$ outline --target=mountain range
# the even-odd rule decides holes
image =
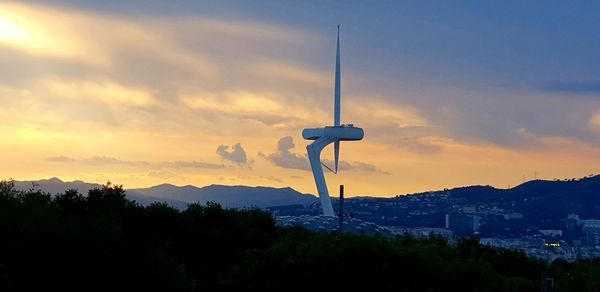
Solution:
[[[524,214],[527,218],[540,220],[546,218],[563,218],[570,213],[576,213],[588,218],[600,218],[600,175],[575,179],[550,181],[546,180],[533,180],[509,189],[500,189],[489,186],[471,186],[428,192],[396,196],[396,198],[409,198],[413,196],[428,195],[441,195],[446,194],[448,199],[439,202],[444,204],[475,205],[501,205]],[[317,198],[310,194],[303,194],[289,187],[283,188],[239,186],[211,185],[203,187],[188,186],[177,186],[169,184],[162,184],[153,187],[143,188],[126,189],[127,197],[143,205],[149,204],[155,201],[166,202],[177,208],[184,209],[189,203],[214,201],[226,207],[257,207],[262,208],[295,205],[309,205],[319,202]],[[45,179],[47,180],[29,181],[15,181],[16,188],[25,189],[38,188],[46,192],[54,194],[63,192],[67,189],[77,189],[81,193],[86,194],[90,189],[102,187],[100,184],[89,183],[78,180],[70,182],[64,182],[57,178]],[[382,205],[388,204],[392,198],[356,197],[347,199],[350,205],[353,201],[369,200]],[[316,204],[312,206],[317,212],[320,207]],[[431,208],[439,208],[437,202]]]
[[[286,205],[305,205],[317,202],[317,198],[309,194],[303,194],[289,187],[283,188],[213,185],[203,187],[189,186],[177,186],[169,184],[162,184],[156,186],[145,188],[126,189],[126,197],[143,205],[147,205],[156,201],[165,202],[177,208],[182,209],[186,208],[189,203],[214,201],[226,207],[240,208],[249,207],[257,207],[262,208]],[[85,194],[91,189],[103,187],[99,184],[89,183],[78,180],[70,182],[64,182],[56,177],[37,181],[15,181],[15,187],[22,190],[39,189],[54,195],[69,189],[77,189],[80,193]]]

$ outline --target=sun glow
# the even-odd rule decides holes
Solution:
[[[25,32],[22,28],[22,23],[26,21],[26,19],[20,16],[14,17],[8,16],[10,15],[0,14],[0,41],[9,43],[16,42],[22,42],[31,41],[31,36]]]
[[[60,11],[43,8],[38,8],[15,4],[7,4],[1,3],[0,8],[0,47],[7,47],[21,51],[29,55],[37,57],[50,57],[64,59],[71,59],[79,57],[88,57],[90,53],[98,51],[93,46],[85,45],[81,42],[81,38],[76,31],[79,26],[72,23],[80,23],[84,20],[78,17],[70,15]],[[104,61],[101,57],[96,57],[89,63],[100,64]]]

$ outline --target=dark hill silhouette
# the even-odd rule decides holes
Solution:
[[[514,203],[514,209],[522,213],[527,217],[532,219],[549,218],[564,218],[570,213],[576,213],[585,218],[597,217],[600,212],[600,175],[586,178],[559,181],[537,180],[529,181],[510,189],[499,189],[488,186],[473,186],[457,188],[449,190],[451,198],[460,200],[464,204]]]
[[[179,209],[184,209],[188,203],[198,202],[205,203],[209,201],[214,201],[225,207],[258,207],[262,208],[275,206],[301,204],[303,205],[317,202],[317,198],[313,195],[303,194],[289,187],[283,188],[236,186],[212,185],[201,188],[189,185],[180,187],[170,184],[163,184],[147,188],[126,189],[126,194],[128,198],[146,206],[155,201],[165,202]],[[86,193],[93,188],[102,188],[101,184],[89,183],[78,180],[70,182],[65,182],[55,177],[48,179],[33,181],[15,181],[15,187],[21,190],[40,189],[53,195],[69,189],[76,189],[81,193]]]
[[[200,188],[191,185],[179,187],[169,184],[164,184],[153,187],[141,189],[132,189],[127,191],[137,194],[154,197],[165,198],[189,202],[200,202],[215,201],[226,207],[246,207],[250,206],[263,207],[299,204],[310,204],[317,201],[315,196],[300,193],[289,187],[283,188],[260,187],[238,186],[211,185]]]

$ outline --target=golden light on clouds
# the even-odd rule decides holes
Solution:
[[[50,57],[54,57],[67,59],[76,58],[82,59],[88,62],[96,63],[105,60],[94,47],[84,42],[77,30],[78,26],[82,19],[71,14],[64,13],[58,10],[43,8],[34,8],[17,4],[4,3],[0,5],[0,44],[23,51],[34,56]]]
[[[299,136],[303,128],[321,126],[332,122],[333,62],[324,65],[306,60],[307,56],[333,55],[333,39],[312,32],[261,22],[224,19],[214,16],[125,15],[113,13],[10,3],[0,3],[0,48],[4,67],[0,68],[0,129],[4,135],[0,139],[0,178],[37,179],[55,176],[69,180],[80,179],[92,182],[112,181],[130,187],[143,187],[163,183],[205,185],[214,183],[251,185],[290,186],[303,192],[315,193],[311,172],[302,169],[281,167],[268,158],[282,149],[277,149],[279,138],[290,136],[296,146],[285,150],[289,157],[304,159],[306,142]],[[600,157],[600,151],[588,143],[565,137],[537,134],[517,124],[513,134],[526,143],[517,146],[503,145],[458,135],[416,103],[406,102],[405,93],[380,92],[375,86],[368,88],[368,82],[378,77],[351,67],[345,71],[342,120],[364,127],[366,136],[362,143],[344,143],[341,157],[352,169],[336,175],[326,174],[329,184],[347,183],[350,195],[390,195],[470,184],[491,184],[502,187],[519,182],[523,174],[536,171],[544,178],[581,176],[593,171],[589,157]],[[245,164],[234,163],[219,156],[216,151],[219,145],[231,146],[240,143],[249,159]],[[465,112],[439,106],[436,113],[442,117],[458,121]],[[582,128],[600,129],[600,113],[595,113]],[[357,93],[351,91],[350,80],[362,80],[365,87]],[[332,160],[331,149],[324,149],[323,158]],[[324,43],[331,44],[331,52],[323,52]]]
[[[74,82],[66,81],[48,80],[41,86],[48,92],[53,95],[76,100],[95,99],[99,100],[107,104],[112,104],[116,106],[135,106],[142,107],[155,105],[157,103],[151,94],[144,90],[124,87],[109,81],[91,82]]]
[[[600,132],[600,110],[596,112],[595,112],[591,118],[590,117],[589,124],[590,128],[594,131]]]
[[[402,107],[375,101],[360,102],[355,99],[348,103],[348,107],[349,107],[347,116],[351,117],[355,117],[365,124],[375,127],[401,128],[418,127],[428,127],[432,126],[428,121],[419,114],[417,110],[409,106]]]
[[[263,64],[259,64],[249,68],[248,73],[256,76],[260,78],[282,81],[288,84],[317,86],[315,87],[330,89],[331,84],[330,80],[330,76],[321,72],[313,71],[302,68],[285,63],[269,62]]]
[[[281,104],[274,100],[253,92],[225,92],[219,96],[212,94],[208,94],[201,97],[191,97],[185,96],[181,98],[182,102],[188,106],[194,109],[211,110],[234,114],[241,113],[267,113],[280,111],[282,107]]]

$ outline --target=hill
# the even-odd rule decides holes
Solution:
[[[532,180],[510,189],[499,189],[488,186],[475,186],[452,189],[448,191],[449,198],[469,205],[482,204],[488,204],[509,205],[514,211],[522,213],[528,218],[535,220],[546,218],[564,218],[571,213],[579,214],[583,218],[589,218],[598,217],[600,213],[600,176],[594,176],[577,179],[548,181],[544,180]]]
[[[261,208],[285,205],[305,205],[317,202],[317,198],[312,195],[300,193],[289,187],[285,188],[212,185],[201,188],[189,185],[185,186],[177,186],[169,184],[163,184],[146,188],[125,189],[127,197],[143,205],[148,205],[154,201],[165,202],[179,209],[185,208],[188,203],[198,202],[205,203],[209,201],[217,202],[223,206],[240,208],[247,207],[257,207]],[[32,181],[15,181],[15,187],[20,190],[39,189],[54,195],[69,189],[76,189],[81,193],[86,194],[90,189],[101,188],[101,184],[89,183],[78,180],[70,182],[64,182],[57,178]]]
[[[480,227],[478,231],[482,236],[511,236],[536,235],[540,229],[564,229],[567,216],[572,213],[577,214],[582,219],[600,219],[600,176],[591,176],[578,179],[560,180],[533,180],[509,189],[500,189],[483,185],[470,186],[396,196],[391,198],[355,197],[346,199],[344,209],[348,214],[362,220],[376,223],[383,226],[422,227],[445,228],[447,214],[462,213],[478,217]],[[268,208],[279,215],[321,214],[318,203],[310,206],[284,206]],[[335,211],[339,208],[338,200],[333,200]]]

